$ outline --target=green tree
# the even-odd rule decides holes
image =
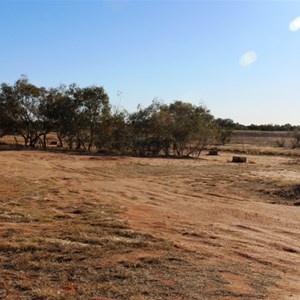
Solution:
[[[210,112],[206,107],[202,106],[194,106],[193,109],[192,126],[192,130],[189,143],[188,144],[188,148],[187,155],[193,155],[198,157],[207,145],[211,144],[217,141],[218,133],[218,129],[215,122],[214,117],[210,113]]]
[[[63,141],[65,141],[70,149],[72,149],[76,141],[80,127],[80,111],[78,101],[69,95],[73,92],[74,84],[67,88],[62,85],[56,88],[50,89],[47,94],[46,100],[43,104],[44,115],[47,119],[52,125],[53,131],[55,131],[59,142],[59,146],[62,147],[63,145]]]
[[[0,95],[2,105],[6,111],[5,114],[5,119],[6,125],[14,134],[18,134],[23,137],[25,146],[35,147],[38,142],[42,142],[41,137],[46,135],[48,131],[43,125],[43,121],[40,112],[40,104],[44,99],[46,90],[44,88],[40,88],[30,83],[27,78],[23,77],[12,86],[6,84],[2,84],[1,89],[1,97]]]
[[[108,96],[103,88],[103,87],[92,86],[81,89],[79,88],[74,89],[73,96],[78,99],[80,105],[81,121],[80,121],[84,128],[82,133],[83,141],[83,146],[86,141],[87,143],[87,149],[90,150],[94,144],[95,135],[100,123],[105,121],[105,119],[109,117],[110,113],[109,97]]]
[[[213,117],[205,107],[201,106],[195,106],[191,104],[180,101],[176,101],[169,105],[164,105],[158,101],[153,101],[151,105],[145,108],[139,107],[137,112],[130,115],[129,120],[129,124],[131,129],[132,143],[132,148],[140,155],[157,155],[162,152],[168,156],[173,147],[173,154],[178,156],[189,155],[194,155],[199,156],[202,150],[216,138],[216,125]]]
[[[18,110],[17,104],[13,87],[7,84],[3,83],[2,82],[0,89],[0,125],[1,135],[3,136],[7,134],[14,134],[17,128],[16,119],[16,114]]]
[[[130,129],[131,145],[133,151],[140,155],[154,155],[159,153],[160,147],[159,142],[157,138],[157,134],[155,130],[156,129],[155,124],[156,117],[160,110],[160,103],[157,101],[153,101],[151,105],[145,108],[138,106],[138,111],[130,115],[128,120]]]
[[[95,137],[95,145],[97,150],[105,153],[109,152],[110,153],[114,152],[117,153],[122,154],[126,153],[129,149],[129,128],[126,122],[127,115],[127,111],[120,111],[116,110],[110,114],[103,117],[100,123],[98,123],[96,136]]]

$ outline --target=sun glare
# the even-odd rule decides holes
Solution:
[[[290,21],[289,28],[291,31],[296,31],[300,29],[300,16],[296,18],[291,22]]]
[[[240,64],[243,66],[248,66],[252,64],[256,61],[257,57],[257,56],[256,52],[252,51],[249,51],[245,53],[241,56],[240,60]]]

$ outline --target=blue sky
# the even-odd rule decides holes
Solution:
[[[157,98],[167,103],[177,99],[197,104],[205,104],[216,117],[231,118],[235,121],[245,124],[255,123],[300,124],[300,19],[300,1],[83,1],[25,1],[10,1],[0,0],[0,82],[14,83],[23,73],[27,75],[32,83],[44,86],[56,86],[62,83],[67,84],[75,82],[82,86],[97,84],[103,86],[109,95],[112,103],[133,112],[138,104],[149,105],[153,99]]]

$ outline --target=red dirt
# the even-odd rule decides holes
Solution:
[[[226,290],[236,294],[236,296],[220,297],[224,299],[243,298],[240,294],[254,295],[256,290],[265,289],[259,298],[276,299],[300,299],[300,208],[283,204],[273,196],[261,194],[258,189],[272,185],[296,182],[298,178],[290,178],[293,171],[298,177],[299,167],[287,164],[289,158],[254,156],[247,158],[254,163],[239,165],[229,163],[231,157],[228,153],[217,157],[208,156],[198,160],[98,157],[23,151],[2,151],[0,155],[1,171],[0,194],[13,196],[16,191],[4,189],[6,179],[13,178],[25,178],[34,186],[38,196],[39,189],[49,189],[44,197],[50,202],[58,204],[60,201],[66,205],[65,210],[76,209],[76,203],[72,206],[71,194],[85,201],[100,201],[108,204],[115,203],[125,208],[123,216],[131,229],[151,235],[156,238],[171,241],[181,249],[197,254],[198,260],[190,261],[196,266],[205,263],[209,268],[220,268],[219,272],[226,283]],[[23,234],[41,234],[48,224],[0,222],[0,239],[4,239],[7,229],[22,230]],[[112,260],[121,261],[123,256],[112,256]],[[74,285],[64,287],[68,291],[73,291]],[[132,262],[138,256],[137,250],[131,258]],[[155,258],[155,250],[150,254]],[[92,299],[111,299],[96,297]],[[165,285],[174,283],[165,281]]]

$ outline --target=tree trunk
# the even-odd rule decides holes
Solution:
[[[44,133],[43,136],[43,148],[45,148],[46,150],[47,146],[46,133]]]
[[[19,146],[18,139],[17,141],[16,134],[14,132],[14,139],[16,143],[16,146]]]

